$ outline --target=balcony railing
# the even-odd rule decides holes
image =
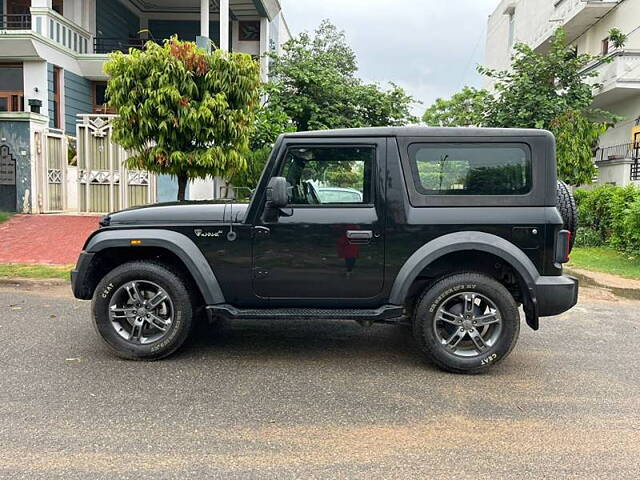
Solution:
[[[592,25],[614,8],[621,0],[559,0],[554,3],[554,8],[548,21],[542,23],[541,27],[533,36],[533,40],[531,43],[534,49],[545,49],[550,39],[559,27],[563,27],[567,35],[567,40],[570,44],[580,35],[585,32],[586,27]]]
[[[85,30],[80,26],[51,9],[42,7],[31,7],[31,14],[12,14],[0,15],[0,30],[7,32],[10,31],[32,31],[48,39],[59,46],[72,51],[77,54],[85,54],[92,53],[93,42],[91,33]]]
[[[586,79],[589,83],[601,85],[599,91],[595,92],[598,95],[610,90],[620,83],[627,83],[626,87],[640,88],[640,50],[619,49],[609,54],[610,62],[597,61],[586,67],[583,73],[596,72],[595,76]]]
[[[5,15],[0,15],[0,30],[31,30],[31,16],[27,14],[9,14]]]
[[[127,54],[130,48],[141,49],[144,47],[146,40],[138,38],[133,38],[124,39],[120,38],[94,37],[94,53],[99,54],[104,54],[116,51],[120,51]]]
[[[640,143],[627,143],[623,144],[601,148],[599,147],[596,152],[595,158],[597,162],[626,159],[632,159],[636,160],[640,159]]]

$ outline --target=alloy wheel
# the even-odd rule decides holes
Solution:
[[[452,295],[440,303],[433,321],[436,337],[446,351],[457,356],[468,358],[482,355],[494,345],[498,340],[502,331],[503,322],[501,313],[493,301],[481,293],[470,291],[465,291]]]
[[[169,294],[161,287],[155,283],[144,280],[130,281],[118,288],[112,297],[109,306],[109,316],[112,326],[120,336],[131,343],[143,345],[156,342],[164,338],[169,332],[174,319],[174,306]]]

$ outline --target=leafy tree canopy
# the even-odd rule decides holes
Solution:
[[[160,45],[149,41],[143,50],[131,50],[129,54],[113,53],[104,68],[110,76],[107,93],[110,105],[117,109],[119,116],[113,123],[115,141],[131,152],[128,164],[130,168],[145,169],[155,173],[172,175],[178,178],[179,188],[178,199],[183,201],[188,178],[227,177],[247,168],[247,164],[244,154],[248,149],[256,108],[259,102],[259,65],[249,55],[216,51],[208,53],[191,42],[181,42],[174,37]]]
[[[338,128],[351,128],[371,126],[397,126],[418,121],[411,113],[411,105],[416,101],[400,87],[391,83],[386,91],[376,84],[365,84],[357,75],[358,68],[355,53],[348,44],[344,34],[326,19],[313,34],[302,33],[285,44],[281,55],[272,54],[270,68],[271,80],[267,86],[269,106],[280,109],[290,117],[298,131]]]
[[[487,90],[481,89],[479,90],[473,87],[465,86],[461,91],[455,94],[449,99],[438,98],[433,105],[428,108],[423,117],[423,121],[430,126],[452,127],[459,126],[482,126],[485,120],[485,109],[491,95]]]

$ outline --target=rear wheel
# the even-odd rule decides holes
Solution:
[[[193,321],[193,310],[192,303],[184,282],[177,274],[162,265],[145,261],[139,261],[124,264],[109,272],[99,284],[94,295],[92,309],[96,328],[101,337],[114,353],[123,358],[138,360],[156,360],[174,353],[185,341],[190,333]]]
[[[420,347],[430,361],[442,369],[457,373],[479,373],[504,359],[514,348],[519,334],[520,320],[518,309],[513,297],[505,287],[495,280],[485,275],[477,273],[461,273],[442,279],[427,290],[419,301],[413,319],[414,335]]]

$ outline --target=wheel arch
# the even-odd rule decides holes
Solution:
[[[164,257],[176,268],[189,275],[194,287],[198,289],[205,304],[210,305],[225,303],[225,298],[213,271],[203,254],[193,241],[183,234],[168,230],[146,229],[128,229],[126,230],[110,230],[99,232],[90,238],[85,247],[85,252],[90,258],[90,262],[86,263],[78,273],[79,277],[77,281],[83,285],[81,298],[91,298],[98,283],[105,272],[126,261]],[[132,245],[132,240],[138,241]]]
[[[518,275],[521,284],[528,324],[536,330],[538,325],[535,291],[535,284],[540,275],[534,264],[520,249],[510,242],[496,235],[474,231],[452,233],[442,236],[427,243],[417,250],[404,264],[398,273],[392,286],[389,303],[395,305],[405,305],[410,295],[411,288],[424,270],[446,256],[467,251],[486,253],[501,259],[506,264]]]

